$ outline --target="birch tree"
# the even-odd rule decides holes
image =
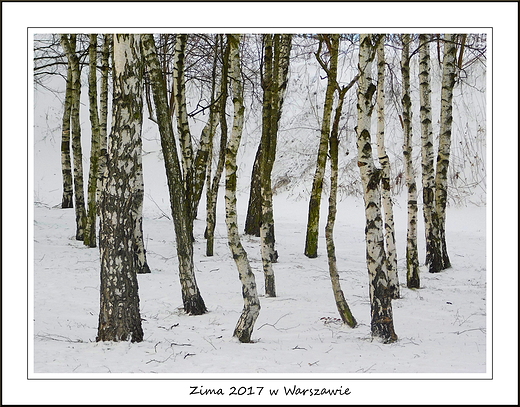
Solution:
[[[256,153],[251,174],[250,189],[247,214],[245,222],[244,231],[247,234],[254,236],[260,237],[260,230],[262,206],[260,183],[261,179],[260,174],[260,166],[262,149],[260,143]]]
[[[76,240],[83,240],[84,236],[85,224],[86,217],[85,208],[82,155],[80,116],[80,106],[81,84],[79,58],[76,52],[76,46],[77,34],[62,34],[61,37],[61,44],[64,49],[71,67],[71,128],[72,134],[73,168],[74,203],[76,218]]]
[[[373,337],[381,338],[386,344],[397,340],[397,336],[394,330],[391,299],[392,299],[386,270],[387,264],[384,244],[383,227],[381,208],[381,170],[376,168],[374,164],[371,141],[371,119],[373,107],[372,99],[376,89],[372,79],[372,63],[374,56],[371,34],[360,34],[359,63],[358,104],[358,117],[356,130],[357,136],[358,163],[362,181],[366,220],[365,236],[366,240],[366,256],[369,279],[369,289],[371,308],[371,332]]]
[[[255,277],[251,269],[247,254],[241,243],[238,228],[236,197],[237,171],[236,158],[243,130],[244,118],[243,87],[241,75],[239,46],[240,42],[240,35],[229,34],[227,37],[230,44],[230,76],[234,111],[231,135],[226,150],[226,191],[225,196],[226,218],[229,246],[236,264],[242,286],[242,291],[244,302],[243,310],[235,328],[233,336],[237,337],[240,342],[247,343],[251,341],[252,331],[260,310],[260,304],[257,292]]]
[[[452,114],[453,106],[453,92],[456,76],[456,58],[457,48],[455,40],[455,35],[450,34],[446,34],[444,38],[444,49],[442,78],[441,101],[439,144],[436,166],[435,185],[435,210],[437,214],[438,225],[437,226],[438,238],[442,263],[442,270],[451,267],[447,249],[445,233],[447,197],[448,193],[447,188],[447,175],[449,164],[453,116]]]
[[[152,273],[147,262],[145,244],[144,245],[143,222],[144,187],[144,181],[142,161],[142,154],[138,154],[136,166],[136,185],[135,183],[136,193],[135,198],[137,202],[137,210],[135,214],[134,235],[134,246],[136,269],[138,274]]]
[[[198,288],[194,272],[193,251],[193,222],[188,201],[186,197],[186,185],[183,181],[181,166],[174,136],[165,81],[159,61],[153,35],[147,34],[142,36],[143,56],[150,78],[156,110],[157,122],[161,138],[161,144],[164,157],[171,208],[176,238],[176,245],[179,264],[179,276],[181,285],[184,310],[187,314],[194,315],[204,314],[207,310]]]
[[[420,288],[419,264],[417,244],[417,191],[413,161],[412,105],[410,94],[410,50],[411,36],[408,34],[402,34],[402,43],[403,47],[401,61],[402,87],[402,119],[404,139],[404,144],[403,149],[407,190],[407,206],[408,210],[407,229],[406,261],[407,288]]]
[[[260,178],[261,213],[260,231],[261,251],[265,283],[265,296],[275,297],[276,293],[274,272],[272,264],[277,262],[278,254],[275,248],[275,234],[273,204],[273,197],[271,175],[276,155],[277,135],[282,111],[284,90],[286,90],[289,65],[289,58],[291,46],[291,36],[278,34],[264,34],[264,67],[262,81],[263,95],[262,118],[262,134],[260,148],[260,164],[259,168]]]
[[[202,131],[200,137],[199,148],[195,154],[192,141],[192,134],[189,123],[186,101],[185,71],[186,47],[188,39],[188,35],[184,34],[177,34],[175,41],[173,80],[173,88],[172,95],[175,103],[174,109],[179,137],[179,145],[181,152],[181,157],[183,180],[185,187],[187,203],[189,208],[189,215],[194,219],[197,214],[197,209],[201,194],[204,184],[206,171],[208,163],[209,150],[216,123],[216,118],[215,113],[216,107],[212,102],[210,105],[210,117]],[[212,64],[217,64],[215,59]]]
[[[276,134],[274,131],[274,120],[273,115],[278,114],[277,109],[277,96],[278,92],[277,85],[277,69],[276,64],[273,60],[273,53],[275,36],[271,34],[264,34],[264,70],[262,80],[263,95],[262,118],[262,134],[260,146],[260,164],[259,168],[260,178],[261,213],[260,231],[261,253],[264,274],[265,286],[265,295],[268,297],[276,297],[274,269],[271,264],[277,260],[277,254],[275,250],[274,224],[272,202],[271,173],[276,153]]]
[[[143,340],[143,334],[139,306],[138,284],[135,263],[135,215],[139,209],[140,193],[139,181],[137,175],[139,158],[141,153],[142,103],[142,59],[139,35],[127,34],[115,34],[114,39],[113,78],[114,82],[113,121],[109,144],[105,184],[101,196],[100,250],[101,266],[101,294],[98,333],[96,341],[124,341],[139,342]]]
[[[262,42],[263,58],[261,83],[263,91],[262,116],[262,136],[256,153],[251,176],[251,182],[247,214],[245,224],[245,233],[261,237],[260,228],[263,221],[262,217],[267,216],[266,221],[269,226],[268,234],[274,236],[274,222],[270,218],[270,213],[272,206],[272,199],[267,196],[271,188],[270,181],[272,169],[276,156],[276,146],[279,123],[281,117],[285,92],[287,87],[292,39],[292,34],[264,34]],[[274,262],[278,259],[272,240],[271,248]],[[262,184],[267,195],[262,196]],[[262,154],[267,147],[268,154]],[[263,215],[263,210],[267,211]]]
[[[434,155],[431,103],[430,54],[430,36],[426,34],[419,34],[419,56],[420,60],[419,69],[420,110],[421,132],[421,156],[423,197],[423,213],[425,226],[426,244],[426,265],[429,266],[429,272],[434,273],[442,270],[442,260],[439,243],[436,230],[437,218],[435,207],[435,198],[434,194],[435,190]]]
[[[337,262],[335,252],[335,246],[333,234],[337,210],[338,169],[339,124],[344,102],[345,95],[350,87],[344,87],[339,91],[338,102],[336,108],[329,141],[330,167],[331,165],[329,204],[327,220],[325,232],[329,270],[335,302],[342,321],[352,327],[356,326],[357,322],[352,313],[341,288],[339,274],[337,268]],[[331,52],[338,52],[338,48],[332,48]]]
[[[113,35],[109,34],[104,34],[101,55],[101,74],[100,97],[99,126],[100,145],[99,149],[100,153],[99,155],[97,195],[96,199],[99,200],[99,197],[102,186],[102,181],[106,167],[107,145],[108,110],[108,87],[110,71],[110,66],[109,62],[111,53],[110,50]]]
[[[191,206],[192,184],[190,173],[193,166],[193,149],[191,139],[191,134],[188,121],[188,117],[186,105],[185,77],[184,72],[185,51],[187,40],[187,34],[177,34],[175,43],[173,81],[173,92],[175,103],[175,109],[177,128],[179,136],[179,144],[181,155],[182,172],[185,185],[184,189],[186,192],[188,206]]]
[[[306,240],[304,254],[310,258],[316,258],[318,245],[319,216],[321,199],[323,185],[331,125],[331,118],[336,87],[335,78],[337,74],[338,57],[338,53],[331,53],[329,62],[327,78],[327,85],[321,127],[320,140],[317,157],[316,168],[314,176],[309,204],[308,216],[306,232]],[[321,60],[321,53],[323,46],[328,35],[319,35],[320,39],[318,51],[315,56]],[[332,35],[329,42],[332,46],[336,47],[339,40],[339,35]]]
[[[219,35],[220,48],[222,51],[222,63],[220,89],[218,108],[218,117],[220,128],[220,140],[218,152],[218,159],[216,168],[213,174],[211,174],[211,167],[209,167],[207,176],[206,225],[205,233],[206,243],[206,256],[213,256],[214,252],[214,233],[216,225],[216,213],[218,193],[219,186],[225,164],[228,127],[226,115],[226,107],[228,96],[228,83],[229,61],[230,45],[228,40],[224,47],[224,35]]]
[[[96,200],[99,172],[99,158],[101,153],[100,142],[100,128],[98,108],[97,75],[97,34],[90,34],[89,55],[89,70],[88,83],[89,105],[89,110],[91,126],[91,145],[90,166],[88,184],[88,192],[87,211],[84,241],[85,246],[96,247],[96,229],[97,207]]]
[[[389,289],[393,299],[400,297],[399,283],[397,265],[397,254],[395,240],[395,234],[393,208],[391,193],[391,165],[389,157],[386,151],[385,141],[385,66],[384,35],[379,41],[377,47],[377,125],[377,138],[378,160],[381,166],[382,198],[382,202],[384,217],[385,238],[387,257],[387,270],[389,282]]]
[[[71,119],[72,97],[72,70],[71,63],[68,62],[67,67],[66,90],[64,104],[64,110],[62,120],[62,131],[61,154],[62,173],[63,183],[62,208],[73,208],[73,181],[71,159],[70,153],[71,137]]]

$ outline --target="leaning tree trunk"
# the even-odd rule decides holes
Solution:
[[[358,162],[363,186],[365,207],[366,223],[365,233],[366,237],[366,255],[369,278],[369,288],[371,307],[371,331],[373,337],[381,338],[385,343],[397,341],[397,336],[394,330],[391,300],[392,296],[390,291],[386,269],[387,262],[384,245],[383,224],[380,205],[381,199],[380,185],[381,181],[381,170],[376,169],[373,158],[371,140],[371,119],[373,107],[372,97],[376,89],[371,77],[371,67],[374,54],[370,35],[362,34],[360,38],[359,63],[360,74],[358,88],[358,103],[357,138]]]
[[[422,147],[421,151],[422,155],[422,175],[423,197],[423,211],[425,227],[426,243],[426,263],[429,267],[429,272],[438,272],[442,270],[442,258],[436,231],[437,217],[434,204],[434,152],[432,122],[431,105],[430,60],[430,49],[429,44],[430,36],[422,33],[419,37],[419,51],[420,63],[419,68],[420,110],[421,132]]]
[[[83,240],[84,236],[85,224],[86,217],[85,210],[83,172],[81,138],[80,111],[80,104],[81,84],[79,58],[76,53],[76,34],[71,34],[70,39],[66,33],[61,36],[61,42],[71,66],[72,73],[71,114],[72,142],[74,172],[74,194],[75,202],[74,202],[76,217],[76,240]]]
[[[70,152],[70,143],[71,133],[70,135],[71,119],[72,91],[72,71],[70,62],[69,61],[67,70],[66,89],[64,104],[64,110],[62,122],[62,132],[61,155],[63,185],[62,208],[73,208],[73,185],[72,170]]]
[[[386,151],[385,142],[385,63],[384,36],[379,42],[377,48],[377,76],[378,80],[377,89],[377,136],[378,160],[381,166],[382,173],[381,177],[382,185],[382,199],[384,216],[385,234],[385,239],[387,255],[387,270],[389,282],[389,287],[392,297],[397,300],[400,296],[399,282],[397,264],[397,257],[392,199],[391,194],[391,166],[389,157]]]
[[[344,97],[348,89],[344,88],[340,93],[337,107],[336,108],[330,139],[330,150],[329,150],[331,169],[330,182],[329,209],[325,231],[329,270],[335,302],[342,321],[347,324],[352,328],[356,326],[357,322],[352,313],[341,288],[335,252],[335,246],[333,234],[337,210],[338,169],[338,164],[339,124],[344,101]]]
[[[208,181],[206,208],[206,228],[205,232],[206,244],[206,256],[213,256],[214,252],[214,233],[216,225],[216,215],[218,192],[220,181],[224,170],[226,153],[227,137],[228,130],[226,114],[226,104],[228,97],[228,82],[229,60],[230,46],[228,41],[225,48],[221,42],[221,48],[223,49],[222,62],[221,88],[219,98],[219,107],[218,116],[221,134],[219,152],[217,165],[211,182],[211,171],[208,171]],[[223,41],[223,35],[221,35],[219,40]]]
[[[185,52],[188,36],[184,34],[177,34],[175,41],[174,65],[173,74],[173,99],[175,103],[174,111],[176,116],[177,127],[179,135],[179,142],[182,158],[182,168],[189,214],[193,221],[196,217],[199,203],[204,183],[206,171],[208,164],[209,150],[215,129],[216,123],[215,107],[212,102],[210,109],[210,118],[201,133],[199,147],[195,155],[193,150],[191,130],[189,125],[186,101],[185,70]],[[215,79],[213,75],[211,102],[214,98],[214,89]],[[218,62],[214,59],[213,66]]]
[[[98,111],[97,90],[97,34],[90,34],[89,55],[89,73],[88,82],[89,88],[88,92],[89,96],[89,108],[91,127],[91,144],[90,167],[88,185],[88,192],[87,213],[84,240],[85,245],[91,247],[96,247],[96,226],[97,204],[96,199],[99,174],[100,140],[100,124]]]
[[[242,286],[242,291],[244,302],[243,310],[235,328],[233,336],[237,337],[240,342],[246,343],[251,342],[252,331],[260,310],[260,304],[257,292],[255,277],[251,269],[247,254],[241,243],[238,228],[236,197],[237,169],[236,158],[242,134],[244,118],[243,89],[240,67],[240,56],[239,51],[240,35],[231,35],[227,35],[230,46],[230,74],[233,96],[234,113],[232,130],[226,153],[226,192],[225,196],[226,210],[226,223],[228,231],[229,246],[236,264]]]
[[[191,215],[194,220],[197,217],[198,207],[202,194],[202,192],[207,173],[211,163],[210,159],[213,141],[216,131],[218,119],[219,115],[214,103],[214,89],[212,91],[210,112],[207,124],[204,127],[201,133],[200,146],[195,156],[192,176],[193,178],[193,192],[191,202]],[[212,78],[216,78],[214,74]],[[214,82],[212,87],[214,88]]]
[[[192,217],[195,219],[198,213],[198,208],[207,174],[211,172],[211,158],[213,147],[213,143],[219,119],[219,105],[215,99],[216,95],[217,75],[217,67],[219,58],[218,49],[218,38],[215,34],[214,54],[213,59],[210,104],[208,121],[201,132],[200,142],[200,146],[195,156],[193,171],[193,195],[191,205]]]
[[[410,95],[410,60],[409,47],[411,40],[410,34],[404,34],[402,38],[403,46],[401,63],[401,67],[403,92],[402,97],[404,145],[403,149],[407,188],[408,192],[407,204],[408,210],[407,236],[406,253],[406,264],[407,288],[420,288],[419,264],[417,244],[417,191],[413,161],[412,105]]]
[[[449,165],[451,138],[453,117],[452,113],[453,89],[455,84],[456,74],[456,51],[455,36],[451,34],[445,34],[442,80],[441,101],[440,130],[435,183],[435,201],[438,224],[438,236],[442,260],[442,268],[445,269],[451,267],[447,249],[445,233],[447,195],[447,174]]]
[[[322,121],[320,141],[318,150],[316,168],[314,176],[309,204],[308,217],[306,233],[306,240],[304,254],[310,258],[317,258],[318,240],[319,221],[321,197],[329,142],[330,126],[334,95],[336,87],[337,65],[338,61],[336,53],[332,53],[330,60],[330,65],[327,69],[327,86]],[[320,44],[316,56],[321,61],[320,54],[325,35],[321,35]],[[339,40],[339,35],[331,35],[331,45],[334,46],[334,42]]]
[[[113,120],[107,164],[107,176],[101,197],[100,249],[101,267],[101,295],[98,334],[95,341],[124,341],[139,342],[143,340],[143,333],[140,314],[137,275],[135,271],[134,235],[135,215],[139,207],[137,169],[138,158],[141,153],[140,145],[142,122],[142,61],[139,35],[127,34],[116,34],[114,40],[114,85]]]
[[[168,103],[166,86],[157,54],[153,35],[147,34],[142,36],[143,57],[149,73],[156,109],[157,120],[161,137],[161,142],[165,163],[167,179],[170,196],[171,209],[176,237],[177,251],[179,266],[179,276],[181,284],[184,310],[187,314],[194,315],[204,314],[207,310],[198,288],[195,277],[193,258],[193,223],[186,198],[180,163],[177,152]]]

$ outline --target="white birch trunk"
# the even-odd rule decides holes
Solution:
[[[407,233],[406,258],[407,288],[420,288],[419,264],[417,244],[417,191],[413,161],[412,105],[410,95],[410,62],[409,47],[411,39],[410,35],[404,34],[402,38],[403,46],[401,63],[401,67],[403,88],[402,99],[403,119],[402,119],[404,138],[404,144],[403,148],[406,182],[408,192],[407,203],[408,210]]]
[[[434,189],[434,152],[432,122],[431,105],[430,60],[430,36],[422,33],[419,37],[419,52],[420,62],[419,69],[420,105],[421,137],[422,147],[421,151],[422,159],[423,210],[426,240],[426,263],[429,267],[430,272],[438,272],[442,270],[442,261],[437,237],[436,226],[436,219]]]
[[[440,248],[442,259],[442,270],[451,267],[446,245],[445,230],[447,198],[447,175],[449,164],[453,116],[452,114],[453,106],[453,89],[455,84],[456,72],[456,52],[455,35],[449,34],[445,34],[442,80],[439,145],[435,181],[435,201],[438,224],[438,229],[440,244]]]
[[[376,89],[371,77],[373,53],[373,47],[370,35],[362,34],[360,38],[359,65],[360,74],[358,88],[358,104],[357,137],[358,165],[360,170],[364,193],[364,197],[366,221],[366,255],[369,280],[369,290],[371,306],[371,328],[372,336],[380,339],[387,343],[393,342],[397,340],[393,324],[391,297],[386,269],[387,262],[384,245],[383,224],[381,210],[381,194],[380,190],[381,178],[381,170],[376,169],[374,164],[371,141],[371,117],[373,108],[372,97]]]
[[[62,121],[62,133],[61,156],[63,184],[62,208],[73,208],[73,181],[71,159],[70,153],[71,145],[71,118],[72,96],[72,70],[70,61],[68,61],[67,68],[66,91],[64,105],[64,111]]]
[[[233,95],[233,102],[234,110],[232,132],[227,146],[226,163],[226,191],[225,195],[226,213],[226,223],[228,231],[229,246],[236,264],[242,286],[244,305],[241,315],[234,331],[234,336],[244,343],[251,342],[252,331],[260,310],[260,304],[257,292],[255,277],[251,269],[247,254],[241,243],[239,235],[236,202],[236,195],[237,169],[236,158],[242,134],[244,119],[243,88],[241,75],[239,47],[240,41],[240,35],[229,34],[228,39],[230,46],[230,76]]]
[[[136,201],[137,199],[136,211],[134,215],[135,219],[134,234],[135,243],[136,269],[137,273],[142,274],[150,273],[151,271],[147,262],[143,230],[143,214],[144,192],[144,182],[142,162],[142,142],[140,138],[138,147],[139,153],[137,157],[136,174]]]
[[[175,110],[177,121],[177,127],[179,135],[179,144],[181,149],[183,178],[186,185],[187,196],[191,205],[192,185],[193,151],[186,104],[186,94],[184,69],[185,51],[187,40],[187,34],[177,34],[176,37],[174,59],[174,66],[173,91],[175,103]]]
[[[89,89],[89,110],[91,126],[91,145],[90,166],[88,184],[88,194],[87,211],[84,241],[85,246],[96,247],[96,235],[97,195],[99,172],[100,142],[100,128],[98,108],[97,75],[97,34],[90,34],[89,55],[89,77],[88,81]]]
[[[158,58],[153,35],[147,34],[142,36],[143,55],[151,81],[158,123],[170,197],[170,203],[176,238],[176,246],[179,263],[179,275],[181,286],[184,310],[188,315],[203,315],[207,310],[198,288],[194,272],[193,255],[193,222],[190,214],[186,196],[185,186],[183,182],[181,166],[178,156],[172,125],[165,81]]]
[[[400,294],[397,264],[397,254],[395,240],[395,234],[393,210],[390,179],[391,179],[391,166],[389,157],[386,151],[385,142],[385,64],[384,37],[379,42],[377,49],[377,69],[378,73],[377,96],[377,136],[378,158],[382,171],[382,201],[384,213],[385,235],[385,239],[387,255],[387,270],[389,282],[389,288],[393,299],[399,298]]]
[[[142,61],[139,35],[127,34],[116,34],[114,38],[114,116],[108,152],[107,175],[101,196],[100,225],[101,290],[100,309],[97,341],[124,341],[141,342],[143,338],[139,305],[138,284],[135,264],[134,241],[135,214],[139,206],[139,189],[137,177],[137,164],[140,153],[142,118]]]
[[[70,41],[67,34],[61,35],[61,43],[67,55],[68,60],[71,65],[72,75],[71,121],[72,139],[73,163],[74,204],[76,217],[76,240],[83,240],[85,227],[86,215],[85,208],[84,189],[81,138],[80,113],[80,103],[81,87],[79,59],[76,53],[76,34],[70,34]]]
[[[100,135],[100,150],[98,174],[97,194],[96,198],[99,202],[100,193],[102,186],[103,179],[106,166],[107,142],[108,110],[108,83],[110,67],[109,65],[110,53],[110,46],[112,42],[112,35],[108,34],[104,34],[103,37],[101,77],[100,96],[100,115],[99,119]]]
[[[218,117],[220,126],[220,141],[218,153],[218,162],[212,178],[209,170],[208,173],[208,181],[206,211],[206,228],[205,232],[206,244],[206,256],[213,256],[214,242],[214,232],[216,224],[216,210],[219,186],[223,171],[225,166],[227,138],[228,128],[226,114],[226,107],[228,96],[228,82],[229,60],[229,54],[230,50],[228,41],[224,49],[223,39],[225,35],[219,35],[220,43],[220,47],[222,51],[222,70],[219,99],[220,97]]]

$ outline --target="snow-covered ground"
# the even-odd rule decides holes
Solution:
[[[289,201],[278,195],[276,202],[276,233],[280,258],[275,268],[278,297],[261,299],[262,308],[253,335],[254,343],[243,345],[231,337],[242,307],[241,286],[227,243],[225,224],[220,216],[214,257],[205,257],[204,220],[197,220],[195,251],[196,277],[209,312],[202,316],[186,316],[182,310],[172,222],[151,210],[145,214],[144,229],[148,260],[153,273],[138,276],[145,341],[139,344],[95,342],[99,309],[99,250],[85,247],[74,239],[74,210],[35,206],[34,236],[34,373],[203,373],[323,373],[348,377],[357,373],[463,373],[467,377],[489,371],[487,363],[486,256],[486,223],[485,208],[454,209],[448,213],[449,223],[448,239],[453,267],[440,274],[421,273],[422,289],[407,290],[402,257],[404,246],[399,244],[402,299],[393,302],[395,326],[400,341],[390,345],[384,345],[370,338],[370,312],[365,255],[363,206],[355,198],[340,203],[336,232],[337,254],[342,286],[359,326],[352,329],[340,323],[333,298],[324,245],[320,240],[321,253],[317,259],[308,259],[302,253],[305,235],[306,202]],[[243,240],[258,283],[259,294],[263,294],[263,279],[258,239],[245,236]],[[401,207],[396,212],[398,242],[404,242],[405,209]]]

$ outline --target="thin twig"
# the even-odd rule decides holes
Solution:
[[[466,332],[471,331],[479,330],[480,331],[483,333],[486,333],[486,329],[484,328],[472,328],[474,329],[469,329],[460,331],[450,332],[459,335]]]
[[[178,343],[172,342],[170,345],[170,347],[175,345],[176,346],[192,346],[191,344],[187,343]]]
[[[283,318],[288,315],[290,315],[290,313],[287,313],[279,318],[274,324],[265,323],[258,328],[256,329],[258,330],[262,328],[263,326],[267,325],[272,327],[276,329],[277,330],[281,330],[277,328],[276,327],[275,325]],[[291,329],[289,328],[282,328],[282,330],[285,329]]]
[[[169,217],[159,206],[150,194],[147,194],[147,197],[155,204],[162,214],[165,217],[169,220],[171,221],[170,215]]]
[[[73,343],[83,343],[84,341],[80,339],[74,340],[71,339],[67,337],[59,335],[54,335],[54,338],[53,336],[49,334],[43,335],[37,334],[36,337],[46,339],[58,341]],[[64,339],[59,339],[59,338],[63,338]]]
[[[162,361],[156,360],[157,359],[152,359],[145,363],[147,364],[152,362],[163,363],[170,359],[173,356],[175,356],[175,353],[172,353],[172,354]]]
[[[202,338],[207,342],[216,350],[218,349],[213,345],[211,341],[210,341],[204,337]]]

